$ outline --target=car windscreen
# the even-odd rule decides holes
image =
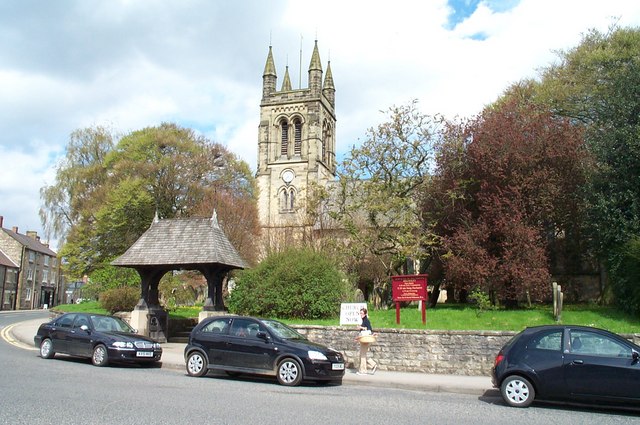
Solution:
[[[102,316],[91,316],[91,320],[96,331],[107,332],[118,332],[133,333],[133,329],[124,321],[116,317]]]
[[[271,320],[264,320],[263,322],[270,332],[280,338],[285,339],[290,339],[292,340],[297,339],[301,339],[305,340],[306,338],[295,330],[280,322]]]

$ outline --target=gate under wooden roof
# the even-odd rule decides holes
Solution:
[[[211,218],[185,218],[160,220],[156,217],[150,227],[126,252],[111,263],[115,266],[135,268],[141,277],[141,298],[132,313],[131,323],[139,332],[153,337],[162,342],[166,342],[167,334],[167,314],[160,305],[158,288],[160,280],[165,273],[174,270],[199,270],[208,282],[208,296],[203,307],[203,311],[224,311],[222,292],[223,281],[230,270],[246,268],[246,264],[232,245],[218,224],[216,211]]]

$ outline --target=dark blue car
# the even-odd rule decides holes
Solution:
[[[527,407],[536,399],[552,400],[583,403],[616,404],[638,403],[640,399],[640,347],[620,336],[605,330],[589,327],[564,325],[531,327],[516,335],[501,349],[496,357],[492,375],[493,385],[500,389],[503,398],[508,405],[518,407]]]
[[[138,334],[125,322],[118,317],[85,313],[66,313],[47,323],[42,324],[34,337],[35,346],[40,349],[40,357],[50,359],[57,353],[80,357],[90,358],[94,366],[104,366],[112,362],[144,363],[148,364],[160,362],[162,351],[160,344],[150,338]]]
[[[288,386],[298,385],[304,380],[312,380],[320,382],[341,382],[345,371],[345,364],[343,356],[340,352],[311,341],[293,329],[280,322],[274,320],[235,316],[209,317],[199,323],[192,331],[184,351],[187,373],[191,376],[203,376],[210,370],[222,370],[233,376],[241,373],[276,376],[279,383]]]

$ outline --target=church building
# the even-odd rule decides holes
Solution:
[[[308,219],[307,195],[313,186],[325,187],[336,176],[336,151],[335,130],[336,126],[335,103],[335,89],[329,61],[324,74],[316,40],[308,71],[308,88],[292,89],[288,65],[285,69],[280,91],[277,87],[278,79],[271,46],[268,53],[263,75],[263,90],[260,108],[260,119],[258,141],[258,160],[256,176],[259,189],[259,218],[265,240],[271,247],[276,247],[294,240],[301,240],[313,230],[313,221]]]

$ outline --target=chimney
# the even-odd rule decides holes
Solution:
[[[13,226],[12,229],[12,230],[14,233],[18,233],[18,228],[17,226]]]
[[[29,231],[29,229],[26,233],[26,237],[27,236],[35,240],[38,240],[37,231]]]

